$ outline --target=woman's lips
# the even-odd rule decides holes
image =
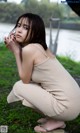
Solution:
[[[17,34],[16,37],[17,38],[21,38],[21,36]]]

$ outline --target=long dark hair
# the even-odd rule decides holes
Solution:
[[[32,43],[36,43],[42,45],[45,50],[47,49],[46,41],[45,28],[44,23],[41,17],[36,14],[30,13],[26,13],[22,15],[18,18],[18,19],[14,28],[15,29],[16,28],[18,23],[21,18],[27,18],[29,22],[30,28],[28,31],[27,37],[29,34],[29,37],[28,44]]]

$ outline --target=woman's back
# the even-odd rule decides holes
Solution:
[[[52,59],[50,55],[49,57],[48,57],[43,61],[35,65],[34,66],[34,67],[32,75],[32,81],[36,83],[41,83],[39,84],[43,87],[42,88],[46,90],[54,96],[57,101],[55,106],[56,112],[57,110],[61,109],[59,110],[64,110],[65,107],[68,108],[68,106],[73,106],[75,104],[72,103],[75,103],[76,106],[78,101],[78,100],[80,96],[80,89],[78,85],[74,79],[72,77],[65,69],[62,65],[57,59],[58,58],[54,57],[54,55]],[[72,107],[73,109],[75,108],[73,107]],[[54,103],[53,101],[52,103]],[[59,109],[58,108],[59,106]]]

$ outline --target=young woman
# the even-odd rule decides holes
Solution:
[[[26,13],[19,17],[14,28],[15,34],[11,33],[9,37],[5,37],[5,41],[6,47],[10,49],[14,55],[16,60],[18,70],[19,74],[21,80],[15,83],[12,90],[8,96],[7,99],[8,103],[14,102],[20,100],[21,100],[23,105],[30,107],[42,113],[46,117],[39,120],[37,121],[41,123],[41,126],[37,126],[33,128],[37,132],[45,132],[53,130],[59,128],[64,128],[65,126],[65,121],[73,120],[74,119],[79,115],[80,109],[80,104],[79,100],[80,96],[80,89],[76,82],[75,81],[71,76],[64,68],[54,55],[51,52],[48,48],[46,44],[45,37],[45,29],[43,21],[38,15],[30,13]]]

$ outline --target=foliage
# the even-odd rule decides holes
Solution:
[[[59,57],[58,58],[63,65],[72,76],[75,75],[76,76],[80,76],[80,62],[76,62],[71,59],[69,59],[71,58],[67,56],[67,57],[62,56],[61,58],[61,56]],[[74,66],[74,67],[73,68],[73,66]]]
[[[9,92],[11,91],[12,87],[17,80],[19,80],[17,69],[14,57],[13,57],[12,53],[3,46],[0,46],[0,125],[8,125],[9,127],[9,133],[26,133],[26,132],[30,133],[34,133],[33,128],[36,124],[37,119],[41,116],[37,113],[33,112],[33,110],[29,109],[25,108],[27,107],[21,106],[23,105],[19,102],[14,103],[10,105],[10,104],[7,103],[6,99]]]
[[[18,81],[18,75],[16,67],[16,63],[14,63],[15,61],[13,56],[10,51],[7,50],[6,52],[6,48],[2,46],[0,46],[0,52],[2,50],[0,57],[0,87],[3,89],[8,89],[9,86],[11,89],[11,84],[13,84],[17,79]],[[13,59],[13,63],[12,61]]]
[[[26,12],[29,12],[36,13],[42,17],[44,21],[46,26],[49,26],[49,21],[50,17],[62,17],[62,11],[58,8],[57,4],[52,3],[48,2],[45,2],[47,3],[40,1],[42,2],[38,2],[37,0],[32,1],[34,0],[22,0],[22,3],[21,4],[9,3],[0,3],[0,14],[1,12],[0,17],[0,22],[13,23],[15,23],[18,17],[22,14]]]
[[[36,0],[32,1],[34,0],[23,0],[22,2],[25,8],[25,11],[28,12],[36,13],[42,17],[44,21],[46,26],[49,26],[49,19],[52,17],[62,17],[62,13],[60,9],[58,7],[56,3],[54,4],[55,3],[50,3],[49,0],[43,0],[39,2]]]
[[[18,5],[14,3],[0,3],[0,22],[13,23],[15,23],[17,19],[24,11],[23,7],[20,5]],[[14,9],[14,10],[13,11],[13,9]]]
[[[22,14],[26,12],[29,12],[36,13],[42,17],[44,21],[46,27],[50,26],[49,25],[49,21],[51,17],[55,18],[56,17],[61,18],[65,18],[65,17],[69,19],[69,18],[73,19],[71,18],[75,18],[79,20],[75,21],[76,24],[77,22],[80,23],[79,18],[80,17],[76,15],[70,8],[70,7],[65,4],[59,4],[51,2],[49,1],[51,0],[40,0],[42,1],[34,0],[35,1],[31,0],[22,0],[21,4],[11,3],[7,2],[3,3],[0,3],[0,22],[13,23],[15,23],[18,17]],[[67,21],[62,21],[64,22],[68,21],[66,20]],[[71,21],[74,22],[74,20]]]
[[[16,64],[14,57],[10,51],[5,48],[5,46],[1,45],[0,46],[0,125],[8,125],[9,129],[8,133],[34,133],[34,131],[33,129],[36,124],[37,126],[37,119],[38,119],[43,116],[33,111],[32,109],[22,106],[21,102],[11,103],[13,104],[8,104],[6,99],[9,92],[11,91],[12,87],[17,80],[19,80]],[[59,60],[69,72],[73,75],[80,75],[80,62],[77,62],[73,61],[68,57],[57,57]],[[66,130],[70,132],[68,133],[79,133],[80,131],[80,115],[78,118],[71,122],[67,122],[67,125]]]

